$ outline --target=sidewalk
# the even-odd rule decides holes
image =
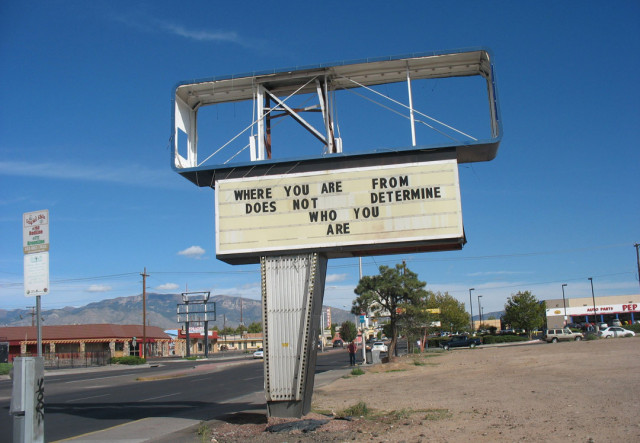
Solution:
[[[194,442],[197,429],[203,421],[182,418],[151,417],[116,426],[107,429],[57,441],[61,442],[89,443],[105,442],[122,443],[140,443],[144,442],[165,443]],[[261,390],[241,397],[228,400],[224,403],[233,404],[243,403],[247,405],[247,410],[253,413],[261,413],[266,415],[265,392]],[[315,387],[320,387],[329,384],[350,372],[352,368],[335,369],[316,374],[315,379]],[[215,421],[216,417],[212,417],[210,421]],[[230,410],[229,412],[243,412]]]

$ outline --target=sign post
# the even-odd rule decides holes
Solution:
[[[366,315],[367,314],[363,313],[360,316],[360,322],[362,334],[361,336],[362,338],[362,348],[363,360],[363,364],[366,364],[366,348],[365,327],[365,321]]]
[[[37,357],[28,357],[16,359],[14,370],[14,381],[12,391],[11,412],[14,416],[14,441],[23,441],[44,442],[44,364],[42,353],[41,295],[48,294],[50,289],[49,274],[49,213],[47,209],[23,214],[24,289],[25,296],[29,297],[36,296]]]
[[[36,296],[37,341],[37,356],[42,357],[41,329],[40,296],[49,292],[49,213],[47,209],[23,214],[23,239],[24,265],[24,284],[25,296]]]

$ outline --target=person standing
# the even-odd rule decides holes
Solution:
[[[347,348],[349,354],[350,362],[350,366],[355,366],[356,362],[356,356],[357,346],[354,340],[350,342]]]

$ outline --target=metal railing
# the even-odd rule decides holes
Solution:
[[[85,352],[46,353],[43,354],[44,360],[44,365],[45,369],[58,369],[83,367],[104,366],[110,364],[111,355],[110,351],[90,351]]]

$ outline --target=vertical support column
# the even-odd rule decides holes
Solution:
[[[261,85],[257,85],[256,98],[256,104],[257,110],[256,115],[258,120],[257,125],[257,160],[265,160],[265,121],[264,98],[264,89]]]
[[[208,337],[208,321],[205,320],[204,323],[204,348],[205,358],[208,358],[209,354],[208,348],[209,344]]]
[[[264,346],[264,375],[268,417],[301,417],[310,411],[313,391],[318,339],[327,265],[327,257],[315,253],[298,255],[261,257]]]
[[[412,146],[416,146],[416,141],[415,124],[413,104],[412,95],[411,81],[410,72],[407,65],[407,79],[408,93],[410,113],[411,134],[412,136]]]
[[[12,396],[9,413],[13,415],[13,442],[44,442],[44,359],[40,357],[20,357],[14,359]]]

